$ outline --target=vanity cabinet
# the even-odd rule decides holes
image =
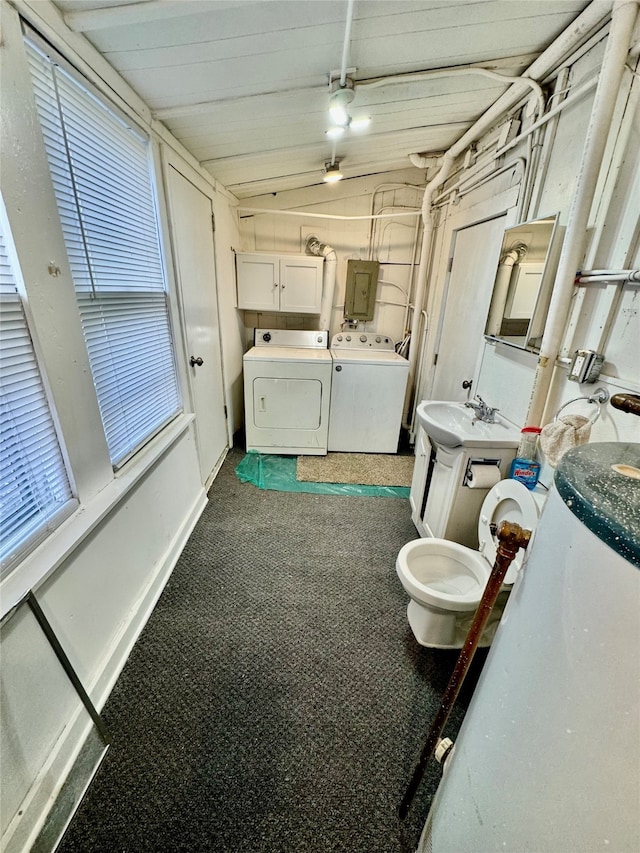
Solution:
[[[412,520],[421,537],[442,538],[459,543],[473,549],[478,549],[477,526],[480,509],[489,488],[470,488],[468,481],[469,466],[473,464],[497,466],[499,479],[507,478],[516,448],[462,447],[450,448],[433,443],[421,425],[416,436],[414,471],[410,496]]]
[[[322,294],[323,258],[304,255],[286,255],[255,253],[236,253],[237,290],[237,308],[256,311],[320,314]]]

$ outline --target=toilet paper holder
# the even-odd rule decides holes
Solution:
[[[502,478],[500,472],[501,459],[497,458],[474,458],[470,457],[467,461],[465,472],[462,485],[469,487],[472,476],[473,466],[477,467],[481,466],[483,467],[494,466],[498,468],[498,480]]]

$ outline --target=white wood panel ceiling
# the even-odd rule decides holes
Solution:
[[[55,0],[69,27],[85,36],[123,76],[190,152],[224,185],[240,198],[321,184],[323,164],[332,157],[334,144],[326,137],[329,75],[340,76],[348,0],[101,0]],[[585,0],[356,0],[347,63],[357,91],[351,109],[352,117],[371,116],[371,126],[360,134],[350,131],[334,145],[346,178],[407,168],[409,153],[441,152],[451,144],[508,88],[500,82],[473,75],[440,78],[358,89],[358,81],[432,69],[477,64],[508,74],[519,74],[589,3]]]

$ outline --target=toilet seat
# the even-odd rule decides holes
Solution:
[[[498,482],[488,493],[482,505],[478,522],[479,551],[488,563],[489,569],[494,565],[497,553],[497,538],[490,532],[490,525],[506,521],[516,523],[524,529],[533,531],[538,521],[539,507],[531,491],[518,481],[510,479]],[[525,556],[525,549],[519,549],[510,566],[504,579],[504,584],[510,586],[514,583]]]
[[[422,538],[405,544],[399,552],[396,565],[402,583],[409,595],[424,603],[441,610],[454,611],[472,611],[476,609],[490,574],[490,568],[480,553],[452,541],[438,538]]]

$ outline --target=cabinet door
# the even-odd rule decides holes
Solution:
[[[428,437],[423,427],[419,424],[415,447],[415,458],[410,495],[410,502],[412,513],[412,518],[422,536],[423,534],[418,524],[422,523],[422,506],[428,473],[430,454],[431,456],[431,445]]]
[[[301,258],[280,258],[280,310],[295,313],[306,313],[319,314],[321,309],[323,258],[305,257]]]
[[[237,253],[236,258],[238,308],[247,310],[260,311],[279,311],[280,271],[278,256],[265,254],[247,254]]]
[[[450,450],[439,445],[436,449],[436,456],[423,519],[429,535],[438,538],[446,538],[445,531],[453,503],[457,493],[462,465],[465,455],[462,447]]]

